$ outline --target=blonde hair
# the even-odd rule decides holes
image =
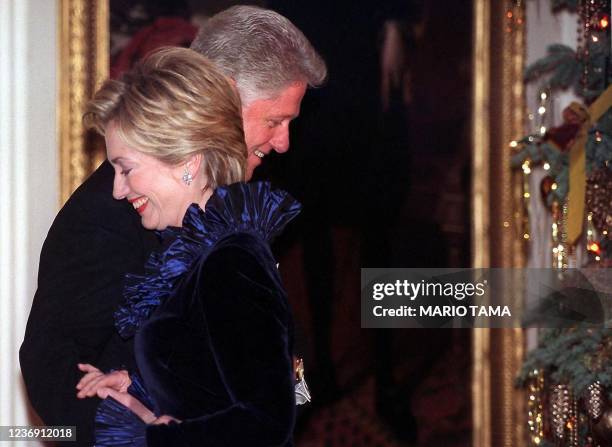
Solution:
[[[244,180],[247,153],[242,125],[240,100],[236,91],[224,76],[217,71],[211,62],[193,50],[182,48],[163,48],[150,54],[117,80],[107,80],[88,103],[84,116],[85,126],[103,135],[107,126],[113,121],[122,140],[135,149],[152,156],[170,165],[178,165],[185,162],[193,155],[201,154],[204,174],[210,187],[214,188],[218,186]]]

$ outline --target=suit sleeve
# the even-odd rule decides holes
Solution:
[[[148,426],[147,431],[147,445],[151,446],[227,445],[273,446],[284,445],[291,439],[295,415],[294,381],[290,351],[290,316],[285,294],[278,278],[273,261],[262,263],[246,250],[238,247],[226,247],[208,257],[200,275],[201,279],[195,291],[192,314],[206,322],[212,344],[212,350],[231,404],[213,414],[186,420],[179,424]]]
[[[118,365],[105,364],[106,359],[117,359],[121,351],[119,338],[114,336],[113,312],[121,301],[124,273],[142,268],[142,246],[133,226],[112,213],[107,215],[91,208],[116,210],[111,202],[105,209],[103,200],[113,200],[110,196],[97,202],[97,196],[90,197],[91,203],[76,199],[67,203],[56,219],[44,244],[40,260],[38,284],[20,353],[21,368],[28,394],[33,407],[47,425],[77,425],[77,445],[91,445],[95,411],[99,401],[95,398],[81,400],[76,398],[76,384],[83,374],[77,369],[77,363],[91,363],[103,369]]]

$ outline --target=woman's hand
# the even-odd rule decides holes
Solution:
[[[106,388],[118,391],[126,394],[128,388],[131,384],[131,380],[127,371],[123,370],[114,371],[106,374],[89,364],[78,364],[78,368],[85,373],[77,385],[77,397],[82,399],[88,397],[92,397],[96,395],[100,389]]]

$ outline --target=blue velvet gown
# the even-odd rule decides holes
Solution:
[[[285,292],[268,242],[299,212],[300,205],[284,192],[271,190],[268,183],[250,183],[218,188],[206,205],[206,212],[194,204],[187,210],[182,228],[165,230],[163,237],[170,236],[172,241],[163,252],[152,255],[147,264],[145,276],[128,276],[125,289],[126,303],[116,314],[117,328],[123,337],[135,336],[135,354],[138,371],[133,374],[129,392],[158,415],[170,415],[182,422],[165,425],[146,425],[128,409],[110,397],[100,404],[96,418],[96,446],[291,446],[295,414],[294,377],[292,363],[293,324]]]

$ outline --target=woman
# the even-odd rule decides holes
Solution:
[[[82,366],[90,379],[87,391],[104,398],[96,418],[96,445],[251,445],[290,445],[295,411],[294,380],[292,361],[292,322],[285,295],[268,242],[299,212],[299,205],[284,192],[271,191],[267,184],[230,184],[243,180],[247,154],[242,129],[239,99],[232,86],[205,58],[188,49],[173,48],[155,51],[119,80],[108,80],[91,101],[85,115],[86,124],[106,137],[107,156],[115,170],[114,199],[129,201],[140,215],[144,227],[162,232],[167,248],[149,259],[144,277],[128,276],[125,291],[126,305],[116,313],[117,328],[123,337],[133,336],[138,373],[128,376],[120,371],[104,375],[91,366]]]

